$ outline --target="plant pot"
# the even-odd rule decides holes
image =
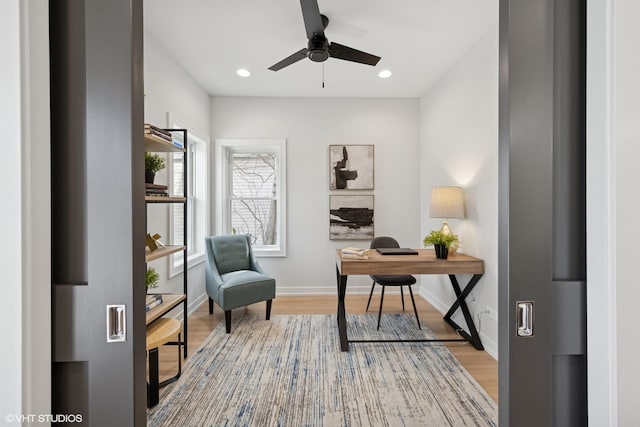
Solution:
[[[149,172],[145,171],[145,183],[153,184],[154,183],[155,173],[153,172]]]
[[[447,259],[449,250],[446,245],[438,244],[434,245],[435,250],[436,258],[441,259]]]

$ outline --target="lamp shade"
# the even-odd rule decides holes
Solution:
[[[441,187],[432,187],[429,216],[432,218],[465,218],[464,207],[464,190],[460,187],[445,186]]]

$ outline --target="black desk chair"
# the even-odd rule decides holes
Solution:
[[[371,275],[373,282],[367,305],[366,311],[368,311],[376,282],[382,286],[381,300],[380,303],[377,327],[378,331],[380,326],[380,322],[385,290],[386,286],[400,286],[403,312],[405,310],[403,287],[408,286],[419,330],[421,328],[417,311],[411,285],[416,283],[415,277],[408,275]],[[397,241],[391,237],[382,236],[374,238],[370,245],[370,249],[383,248],[398,248],[400,247]]]

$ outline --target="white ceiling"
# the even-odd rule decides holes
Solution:
[[[324,33],[329,40],[383,57],[375,67],[330,58],[324,64],[325,88],[322,88],[322,65],[306,59],[276,72],[268,70],[270,66],[306,46],[307,40],[299,0],[144,0],[144,23],[146,32],[161,46],[211,95],[245,96],[420,97],[443,73],[466,50],[498,19],[498,0],[318,0],[320,12],[328,16],[331,21]],[[381,69],[390,69],[394,74],[386,80],[376,76]],[[250,69],[251,77],[243,78],[236,75],[236,68]]]

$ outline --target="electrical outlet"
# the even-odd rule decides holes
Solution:
[[[497,321],[498,319],[498,314],[497,310],[487,305],[486,309],[488,313],[488,317],[492,319]]]

